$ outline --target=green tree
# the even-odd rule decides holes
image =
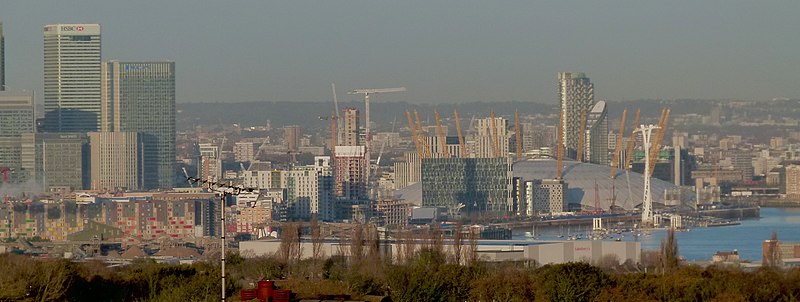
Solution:
[[[611,280],[608,277],[601,269],[586,263],[580,262],[572,262],[568,263],[544,266],[540,270],[540,278],[544,294],[552,301],[591,301],[598,295],[603,288],[609,285]]]

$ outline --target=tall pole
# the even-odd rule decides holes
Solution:
[[[226,277],[225,266],[226,261],[225,260],[226,233],[225,226],[225,204],[227,193],[223,191],[221,194],[221,222],[220,220],[221,228],[221,301],[225,302],[226,298],[225,281]]]
[[[370,162],[371,148],[371,144],[370,121],[370,103],[369,101],[370,97],[370,93],[365,93],[365,117],[366,121],[365,128],[365,135],[367,160],[368,172],[369,170]],[[367,174],[367,179],[369,176]]]
[[[637,131],[642,133],[643,141],[643,150],[645,150],[644,192],[642,208],[642,226],[652,226],[654,222],[653,220],[651,187],[650,174],[651,176],[650,167],[651,155],[649,151],[651,144],[651,139],[652,131],[659,128],[657,125],[641,125]]]
[[[225,302],[226,298],[225,281],[226,277],[225,264],[226,261],[225,256],[226,237],[225,224],[225,201],[227,196],[237,196],[243,193],[253,193],[260,194],[259,190],[255,188],[246,188],[240,185],[235,186],[222,183],[218,183],[210,180],[205,180],[194,177],[187,177],[187,181],[191,183],[200,183],[208,185],[209,190],[220,193],[220,203],[221,209],[220,213],[221,217],[220,219],[221,233],[221,254],[220,258],[221,262],[221,301]]]

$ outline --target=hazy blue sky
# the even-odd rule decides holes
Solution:
[[[191,1],[187,0],[133,1],[21,1],[0,0],[0,19],[4,24],[6,40],[7,84],[13,88],[42,89],[42,25],[49,23],[101,23],[103,60],[176,60],[179,102],[272,101],[331,100],[330,82],[336,82],[342,100],[349,98],[343,92],[351,88],[407,86],[409,93],[380,96],[385,101],[438,102],[527,100],[556,103],[556,74],[560,71],[583,71],[593,80],[597,99],[626,100],[646,98],[763,99],[800,97],[800,1],[719,0],[715,1],[406,1]]]

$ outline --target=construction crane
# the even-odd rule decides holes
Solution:
[[[656,134],[655,141],[652,143],[653,145],[650,150],[651,154],[651,162],[649,163],[650,167],[649,166],[650,176],[651,176],[654,170],[657,159],[658,153],[661,148],[662,143],[671,109],[667,108],[662,111],[662,117],[660,120]]]
[[[408,90],[404,87],[399,87],[397,88],[368,89],[355,89],[348,92],[348,94],[353,95],[359,95],[363,94],[365,103],[365,124],[366,146],[368,158],[367,159],[369,163],[369,156],[371,148],[370,116],[370,96],[376,94],[398,92],[403,92]]]
[[[494,111],[493,110],[490,112],[490,116],[491,132],[490,137],[492,144],[493,153],[494,157],[499,157],[499,147],[497,139],[496,123]]]
[[[564,150],[563,139],[564,134],[562,130],[564,125],[564,115],[563,110],[559,116],[559,126],[557,144],[557,168],[556,179],[562,179],[563,167],[563,162]]]
[[[384,149],[388,142],[388,138],[384,140],[379,151],[379,153],[376,162],[376,166],[373,175],[377,175],[377,173],[384,151]],[[392,127],[391,131],[392,133],[395,131],[396,119],[396,115],[392,123]]]
[[[333,115],[337,118],[339,118],[339,111],[338,100],[335,87],[335,83],[332,82],[331,84],[332,92],[333,97],[335,114]]]
[[[638,107],[635,116],[633,125],[634,125],[631,135],[630,140],[627,146],[626,153],[626,157],[624,167],[626,171],[630,170],[630,164],[632,160],[633,156],[633,152],[636,135],[635,134],[639,125],[638,125],[640,118],[640,110]]]
[[[338,118],[338,111],[336,111],[331,117],[331,158],[334,159],[336,155],[335,151],[337,143],[337,134],[338,136],[337,129],[337,124],[336,122]]]
[[[444,158],[450,158],[450,154],[448,148],[447,150],[446,141],[446,136],[444,135],[440,120],[440,115],[439,117],[438,111],[434,111],[435,120],[437,125],[438,137],[440,148]]]
[[[621,146],[623,142],[624,130],[627,112],[627,108],[623,109],[622,117],[620,123],[618,135],[617,140],[615,147],[613,162],[611,169],[611,173],[610,178],[615,180],[616,176],[616,170],[619,164],[619,159],[621,150]]]
[[[418,113],[416,110],[414,113],[417,125],[417,132],[420,138],[421,143],[423,148],[423,151],[425,156],[420,158],[431,158],[431,148],[428,147],[427,142],[427,138],[421,124]]]
[[[585,134],[586,120],[586,111],[584,110],[582,111],[581,112],[581,123],[579,131],[579,138],[577,151],[576,158],[578,162],[583,162],[585,153],[584,151],[584,147],[586,132]]]
[[[464,138],[463,138],[459,119],[457,110],[454,110],[454,114],[456,125],[459,142],[460,148],[460,157],[464,158],[468,157],[468,153],[465,147]]]
[[[416,127],[412,119],[411,114],[408,110],[406,113],[409,125],[409,128],[411,132],[412,140],[414,142],[417,152],[417,153],[420,158],[420,159],[424,158],[424,153],[422,148],[421,143],[417,134]]]
[[[521,157],[523,151],[522,144],[522,138],[519,120],[519,114],[517,110],[515,110],[515,135],[516,144],[515,142],[516,148],[516,158],[518,161]]]

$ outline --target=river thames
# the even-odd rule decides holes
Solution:
[[[698,227],[686,232],[677,232],[676,236],[679,248],[679,254],[689,261],[710,261],[716,251],[727,251],[738,250],[742,260],[761,261],[762,242],[770,238],[773,231],[777,232],[778,239],[787,242],[800,242],[800,208],[762,208],[760,213],[762,217],[742,220],[740,225],[704,228]],[[624,241],[638,241],[642,243],[642,250],[658,250],[666,232],[663,228],[652,231],[649,235],[634,236],[630,233],[625,233]],[[564,229],[551,229],[536,230],[541,235],[540,240],[558,240],[557,235],[565,233]],[[589,226],[585,226],[583,230],[579,229],[568,230],[572,233],[586,232]],[[514,239],[525,239],[521,235]]]

